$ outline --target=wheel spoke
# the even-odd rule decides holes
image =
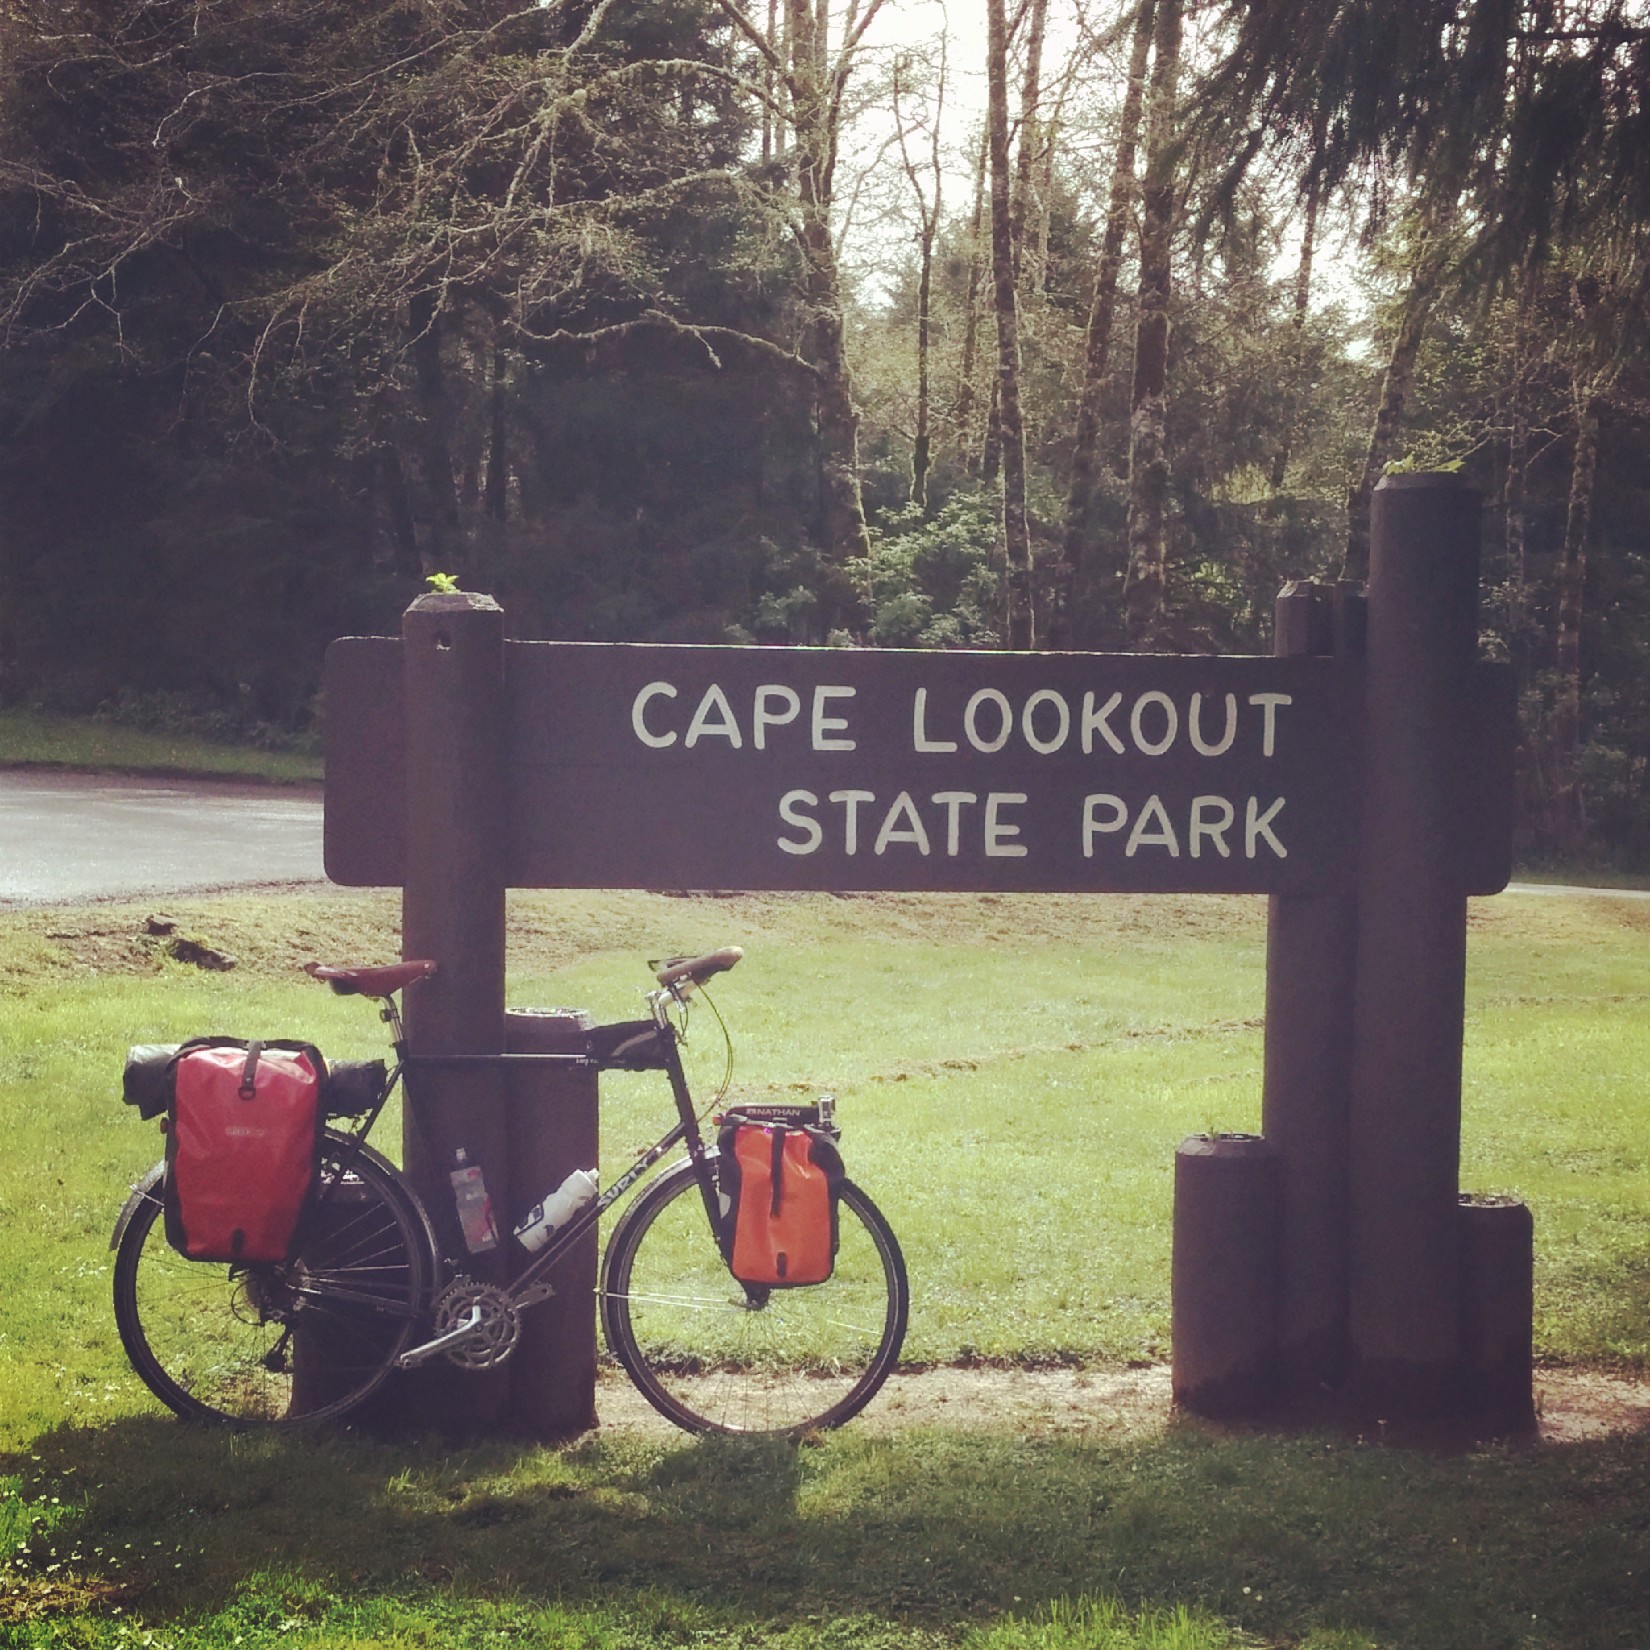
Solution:
[[[289,1263],[230,1266],[186,1260],[166,1244],[156,1195],[143,1198],[122,1237],[115,1269],[116,1318],[133,1365],[157,1396],[188,1418],[262,1424],[317,1419],[346,1413],[379,1383],[409,1336],[422,1304],[431,1264],[425,1227],[392,1169],[369,1154],[353,1158],[350,1169],[306,1213]],[[325,1155],[322,1175],[339,1176],[337,1156]]]
[[[906,1318],[906,1283],[898,1246],[880,1216],[857,1189],[846,1186],[840,1211],[841,1242],[832,1279],[800,1288],[763,1290],[760,1306],[739,1295],[706,1224],[697,1179],[685,1165],[663,1177],[644,1193],[613,1234],[604,1268],[601,1310],[610,1345],[651,1403],[679,1425],[692,1429],[792,1434],[838,1423],[857,1412],[881,1384],[897,1357]]]

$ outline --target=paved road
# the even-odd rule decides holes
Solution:
[[[320,792],[218,782],[172,781],[0,769],[0,906],[269,883],[324,880]]]

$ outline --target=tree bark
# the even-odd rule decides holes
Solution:
[[[1315,175],[1308,179],[1304,207],[1302,238],[1293,294],[1289,370],[1286,388],[1287,408],[1290,423],[1273,457],[1269,478],[1270,490],[1275,494],[1282,492],[1293,447],[1293,424],[1297,416],[1298,386],[1303,354],[1305,325],[1309,310],[1317,224],[1320,204],[1320,185]]]
[[[991,162],[992,268],[998,347],[998,406],[1002,484],[1002,516],[1006,567],[1005,640],[1010,649],[1028,649],[1036,645],[1031,570],[1031,553],[1025,489],[1025,451],[1018,392],[1019,354],[1007,116],[1007,31],[1004,0],[988,0],[988,116]]]
[[[1136,156],[1156,0],[1140,0],[1134,26],[1128,84],[1120,116],[1118,141],[1111,177],[1106,220],[1086,333],[1084,376],[1077,410],[1065,513],[1061,582],[1055,610],[1056,646],[1080,637],[1084,562],[1090,530],[1101,401],[1115,321],[1118,279],[1136,190]]]
[[[1528,484],[1531,382],[1534,366],[1535,309],[1539,293],[1539,271],[1533,259],[1526,265],[1518,296],[1512,346],[1512,370],[1508,401],[1508,450],[1503,496],[1503,526],[1509,596],[1507,620],[1508,637],[1517,658],[1521,655],[1530,630],[1528,600],[1530,573],[1528,550]]]
[[[463,534],[451,452],[451,410],[441,355],[442,316],[437,312],[433,293],[418,293],[410,303],[411,346],[419,411],[419,459],[427,513],[426,559],[432,570],[457,574],[463,570],[464,553]]]
[[[1014,185],[1011,200],[1011,223],[1014,278],[1017,288],[1021,280],[1027,227],[1036,193],[1034,182],[1040,138],[1041,69],[1049,0],[1030,0],[1029,21],[1021,89],[1019,130]]]
[[[1580,783],[1581,716],[1581,638],[1586,568],[1586,552],[1596,474],[1600,417],[1605,401],[1594,383],[1578,394],[1577,425],[1564,540],[1557,573],[1558,604],[1554,656],[1557,687],[1551,721],[1548,771],[1551,786],[1550,829],[1552,844],[1560,853],[1573,854],[1584,844],[1585,818]]]
[[[436,569],[423,558],[419,548],[414,516],[408,494],[405,472],[397,443],[392,439],[383,443],[378,452],[379,484],[388,519],[388,529],[397,571],[411,579],[421,578]]]
[[[1176,167],[1173,139],[1183,15],[1182,0],[1159,0],[1154,25],[1153,60],[1146,121],[1147,151],[1143,189],[1134,377],[1131,398],[1128,519],[1127,532],[1129,567],[1125,601],[1130,641],[1147,646],[1158,637],[1163,613],[1166,579],[1165,509],[1168,489],[1166,411]]]
[[[1341,578],[1360,581],[1368,577],[1370,508],[1373,489],[1393,456],[1413,383],[1415,367],[1429,317],[1439,296],[1446,264],[1444,225],[1430,231],[1418,251],[1383,380],[1380,399],[1361,475],[1348,492],[1348,534]]]
[[[975,377],[978,345],[979,295],[983,267],[982,240],[986,186],[989,166],[989,125],[982,135],[979,151],[969,237],[970,259],[965,308],[963,338],[957,391],[953,412],[953,420],[969,474],[979,474],[980,449],[975,442],[972,426],[976,399]]]
[[[483,504],[484,512],[488,519],[501,523],[506,520],[508,508],[508,419],[504,385],[505,357],[502,349],[495,346],[492,353],[489,416],[489,438]]]
[[[911,467],[910,502],[926,512],[927,504],[927,480],[931,462],[931,326],[933,251],[942,209],[943,174],[939,144],[945,92],[946,62],[942,40],[936,108],[931,122],[929,163],[933,181],[933,197],[930,201],[911,155],[900,104],[902,62],[896,62],[892,79],[893,111],[903,166],[917,203],[919,266],[917,327],[917,403]]]
[[[821,0],[819,17],[806,0],[789,0],[794,151],[801,208],[800,239],[804,268],[804,355],[817,370],[816,415],[820,454],[820,541],[827,560],[838,563],[870,553],[859,474],[858,416],[847,357],[841,280],[830,219],[835,158],[837,110],[824,69],[826,0]]]

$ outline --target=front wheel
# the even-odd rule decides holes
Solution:
[[[837,1257],[831,1279],[818,1285],[767,1289],[743,1286],[732,1277],[711,1231],[693,1164],[684,1162],[655,1181],[620,1219],[608,1245],[602,1270],[601,1311],[606,1341],[646,1399],[672,1422],[690,1431],[792,1436],[842,1424],[865,1406],[895,1366],[906,1328],[910,1298],[903,1257],[890,1227],[870,1199],[850,1181],[842,1184]]]
[[[380,1385],[420,1319],[433,1270],[433,1241],[423,1212],[394,1169],[375,1153],[328,1132],[321,1151],[320,1195],[311,1199],[294,1237],[291,1260],[235,1266],[187,1259],[168,1244],[164,1230],[161,1174],[158,1169],[141,1185],[120,1238],[114,1268],[114,1308],[119,1334],[134,1368],[155,1395],[185,1418],[247,1426],[335,1420],[360,1404]]]

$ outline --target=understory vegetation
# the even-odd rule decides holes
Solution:
[[[1166,1357],[1172,1156],[1183,1135],[1257,1124],[1265,905],[1259,899],[512,895],[511,1001],[630,1016],[648,979],[641,958],[739,940],[749,955],[715,994],[736,1038],[735,1092],[749,1097],[835,1090],[850,1170],[891,1216],[907,1252],[914,1298],[907,1373],[845,1431],[794,1450],[688,1438],[623,1418],[570,1445],[235,1437],[179,1427],[127,1369],[110,1314],[108,1234],[119,1203],[160,1142],[118,1099],[124,1047],[204,1031],[307,1035],[336,1057],[377,1053],[381,1029],[361,1002],[334,998],[297,974],[304,959],[394,955],[399,916],[393,897],[337,892],[172,901],[169,917],[240,960],[233,972],[200,972],[167,959],[137,904],[0,913],[0,1279],[0,1643],[19,1646],[544,1645],[646,1650],[693,1644],[733,1650],[1202,1650],[1484,1646],[1635,1650],[1650,1592],[1650,1432],[1546,1446],[1428,1453],[1371,1436],[1224,1434],[1106,1399],[1114,1380]],[[1628,899],[1504,895],[1471,905],[1463,1185],[1525,1198],[1537,1222],[1537,1385],[1566,1370],[1643,1381],[1650,1368],[1650,1181],[1645,1168],[1650,906]],[[898,1421],[899,1387],[984,1367],[1021,1379],[1071,1370],[1077,1404],[1032,1420],[977,1402]],[[603,1080],[603,1154],[608,1174],[658,1128],[662,1099],[640,1078]],[[720,1039],[701,1015],[688,1048],[708,1081],[720,1070]]]

